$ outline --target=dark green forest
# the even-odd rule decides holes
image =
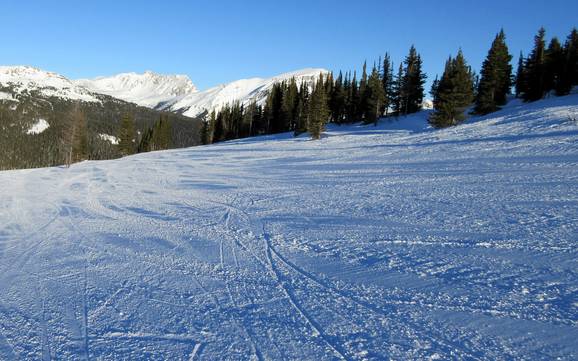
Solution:
[[[0,91],[12,95],[13,99],[0,100],[0,170],[64,165],[84,160],[94,160],[111,159],[141,151],[186,147],[199,144],[199,132],[201,121],[176,114],[160,112],[103,95],[96,95],[102,103],[73,101],[57,97],[46,97],[39,91],[17,93],[9,86],[0,87]],[[27,134],[27,130],[41,118],[49,122],[50,127],[40,134]],[[148,141],[155,129],[164,137],[162,144],[141,145],[143,138]],[[123,119],[129,119],[134,133],[125,133],[125,139],[121,138]],[[114,136],[124,143],[125,149],[102,138],[100,134]],[[158,131],[159,123],[170,124],[170,127],[164,126],[162,131]]]

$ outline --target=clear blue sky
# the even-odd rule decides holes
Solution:
[[[442,70],[445,59],[460,47],[474,69],[478,69],[496,32],[503,26],[516,63],[519,50],[528,51],[538,27],[545,26],[548,37],[556,35],[564,39],[573,26],[578,26],[578,0],[496,0],[404,1],[370,0],[345,1],[337,0],[200,1],[62,0],[45,1],[3,0],[0,10],[1,43],[0,65],[26,64],[57,72],[72,78],[91,77],[122,72],[151,70],[162,73],[186,73],[200,89],[237,79],[258,76],[263,77],[306,67],[321,67],[333,70],[359,69],[366,58],[370,64],[388,50],[397,64],[403,57],[411,44],[415,44],[422,57],[430,81]]]

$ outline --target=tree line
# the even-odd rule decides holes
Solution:
[[[201,143],[206,144],[252,136],[293,131],[295,136],[308,131],[313,139],[319,139],[327,123],[345,124],[361,121],[366,124],[377,124],[378,118],[410,114],[421,110],[424,97],[424,87],[427,77],[422,68],[422,57],[412,45],[407,55],[397,68],[387,52],[369,71],[365,62],[360,77],[356,72],[320,74],[314,82],[292,79],[274,84],[269,92],[264,104],[235,102],[209,114],[201,129]],[[461,48],[455,57],[451,56],[447,59],[442,76],[434,80],[430,91],[434,110],[429,117],[430,124],[436,128],[458,125],[466,119],[466,113],[470,108],[472,114],[484,115],[502,109],[515,86],[515,96],[527,101],[539,100],[549,94],[562,95],[568,94],[574,85],[578,85],[578,31],[573,29],[563,45],[557,38],[553,37],[546,48],[545,31],[542,27],[535,38],[533,49],[526,58],[521,53],[516,74],[513,74],[512,57],[507,46],[505,33],[502,29],[494,39],[478,75],[469,67]]]

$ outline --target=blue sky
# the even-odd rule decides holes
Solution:
[[[540,26],[545,26],[548,36],[566,37],[573,26],[578,26],[578,1],[497,0],[401,1],[373,0],[343,1],[338,0],[236,1],[108,1],[44,1],[2,0],[0,23],[2,38],[0,49],[0,65],[26,64],[57,72],[72,78],[91,77],[122,72],[151,70],[162,73],[186,73],[200,89],[243,78],[258,76],[264,77],[306,67],[321,67],[333,70],[359,69],[366,58],[370,64],[387,50],[397,64],[404,56],[413,43],[422,55],[430,81],[442,70],[445,59],[460,47],[474,69],[478,69],[496,32],[503,26],[516,63],[519,50],[528,51],[532,45],[532,38]]]

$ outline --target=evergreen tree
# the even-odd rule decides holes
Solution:
[[[211,144],[213,142],[213,138],[214,128],[216,120],[216,115],[215,110],[212,110],[209,116],[209,118],[204,121],[203,120],[201,131],[201,143],[205,145],[207,144]]]
[[[464,120],[464,111],[471,103],[473,99],[474,89],[474,76],[472,70],[467,64],[460,49],[455,59],[449,58],[446,64],[444,72],[437,86],[434,105],[435,110],[430,119],[430,123],[435,127],[445,127],[455,125]]]
[[[525,101],[535,101],[543,98],[546,91],[545,41],[545,29],[541,28],[535,37],[534,42],[534,47],[528,58],[526,60],[524,67],[524,73],[522,97]]]
[[[330,104],[331,114],[331,118],[335,123],[339,124],[343,123],[345,110],[346,100],[346,93],[344,88],[343,79],[342,73],[340,72],[335,82],[331,95]]]
[[[433,100],[434,105],[435,104],[437,100],[436,98],[438,93],[439,84],[439,80],[437,74],[436,77],[432,83],[431,88],[429,93]]]
[[[88,159],[88,136],[86,118],[77,103],[71,112],[68,123],[65,127],[64,134],[65,163],[68,167],[73,163]]]
[[[505,105],[507,101],[507,96],[510,92],[510,88],[512,83],[512,67],[510,64],[512,57],[509,53],[505,40],[505,34],[502,29],[496,36],[486,58],[483,63],[481,72],[481,76],[477,88],[475,112],[479,114],[486,114],[498,110],[500,106]]]
[[[515,93],[516,97],[519,97],[524,89],[524,83],[525,79],[524,70],[524,57],[522,52],[520,52],[517,69],[515,83]]]
[[[130,155],[135,153],[136,149],[135,145],[136,135],[134,118],[128,113],[125,113],[121,120],[120,127],[118,135],[119,142],[118,147],[119,151],[122,156]]]
[[[284,88],[280,115],[282,119],[281,120],[282,125],[281,126],[284,131],[294,130],[296,125],[296,118],[295,113],[298,101],[298,89],[297,84],[295,78],[292,78],[288,84]]]
[[[391,107],[392,107],[394,96],[394,86],[393,69],[393,65],[387,52],[384,57],[383,63],[382,74],[382,85],[384,97],[384,101],[382,107],[381,113],[387,116]]]
[[[426,75],[422,73],[422,61],[413,44],[410,49],[409,53],[404,62],[404,72],[401,81],[399,94],[400,98],[400,109],[403,114],[407,114],[414,113],[420,110],[423,102],[424,92],[424,86],[426,79]]]
[[[378,69],[374,66],[368,80],[366,91],[366,102],[365,116],[364,120],[367,125],[373,123],[376,125],[379,118],[382,114],[383,105],[385,101],[385,94],[382,81],[380,77]]]
[[[563,51],[563,61],[560,78],[556,87],[556,95],[564,95],[568,94],[574,85],[578,85],[578,31],[575,27],[569,35],[565,43]]]
[[[368,77],[367,72],[367,65],[364,61],[362,72],[362,76],[359,84],[358,101],[356,108],[357,112],[355,118],[359,120],[364,120],[365,114],[367,107],[367,95],[368,97],[367,88]]]
[[[349,89],[348,104],[348,109],[347,122],[354,122],[360,120],[359,116],[359,112],[358,108],[359,108],[360,99],[358,85],[356,76],[356,72],[354,71],[352,80],[351,81],[351,85]]]
[[[171,126],[167,115],[161,115],[159,120],[157,121],[152,129],[152,135],[149,146],[149,151],[165,150],[171,148]]]
[[[298,99],[298,103],[296,112],[297,116],[297,123],[294,131],[294,135],[296,136],[307,131],[308,127],[309,109],[309,102],[310,98],[308,85],[304,82],[302,82],[300,87]]]
[[[549,92],[555,89],[559,89],[564,66],[564,53],[563,48],[558,38],[554,37],[551,40],[547,49],[545,53],[545,91]]]
[[[403,73],[403,65],[400,63],[396,77],[393,85],[393,89],[392,106],[393,110],[397,115],[401,114],[402,110],[402,95]]]
[[[319,78],[314,87],[309,104],[309,113],[307,129],[313,139],[320,139],[321,135],[325,128],[325,126],[329,116],[328,101],[324,84],[324,79],[323,74],[320,74]]]

